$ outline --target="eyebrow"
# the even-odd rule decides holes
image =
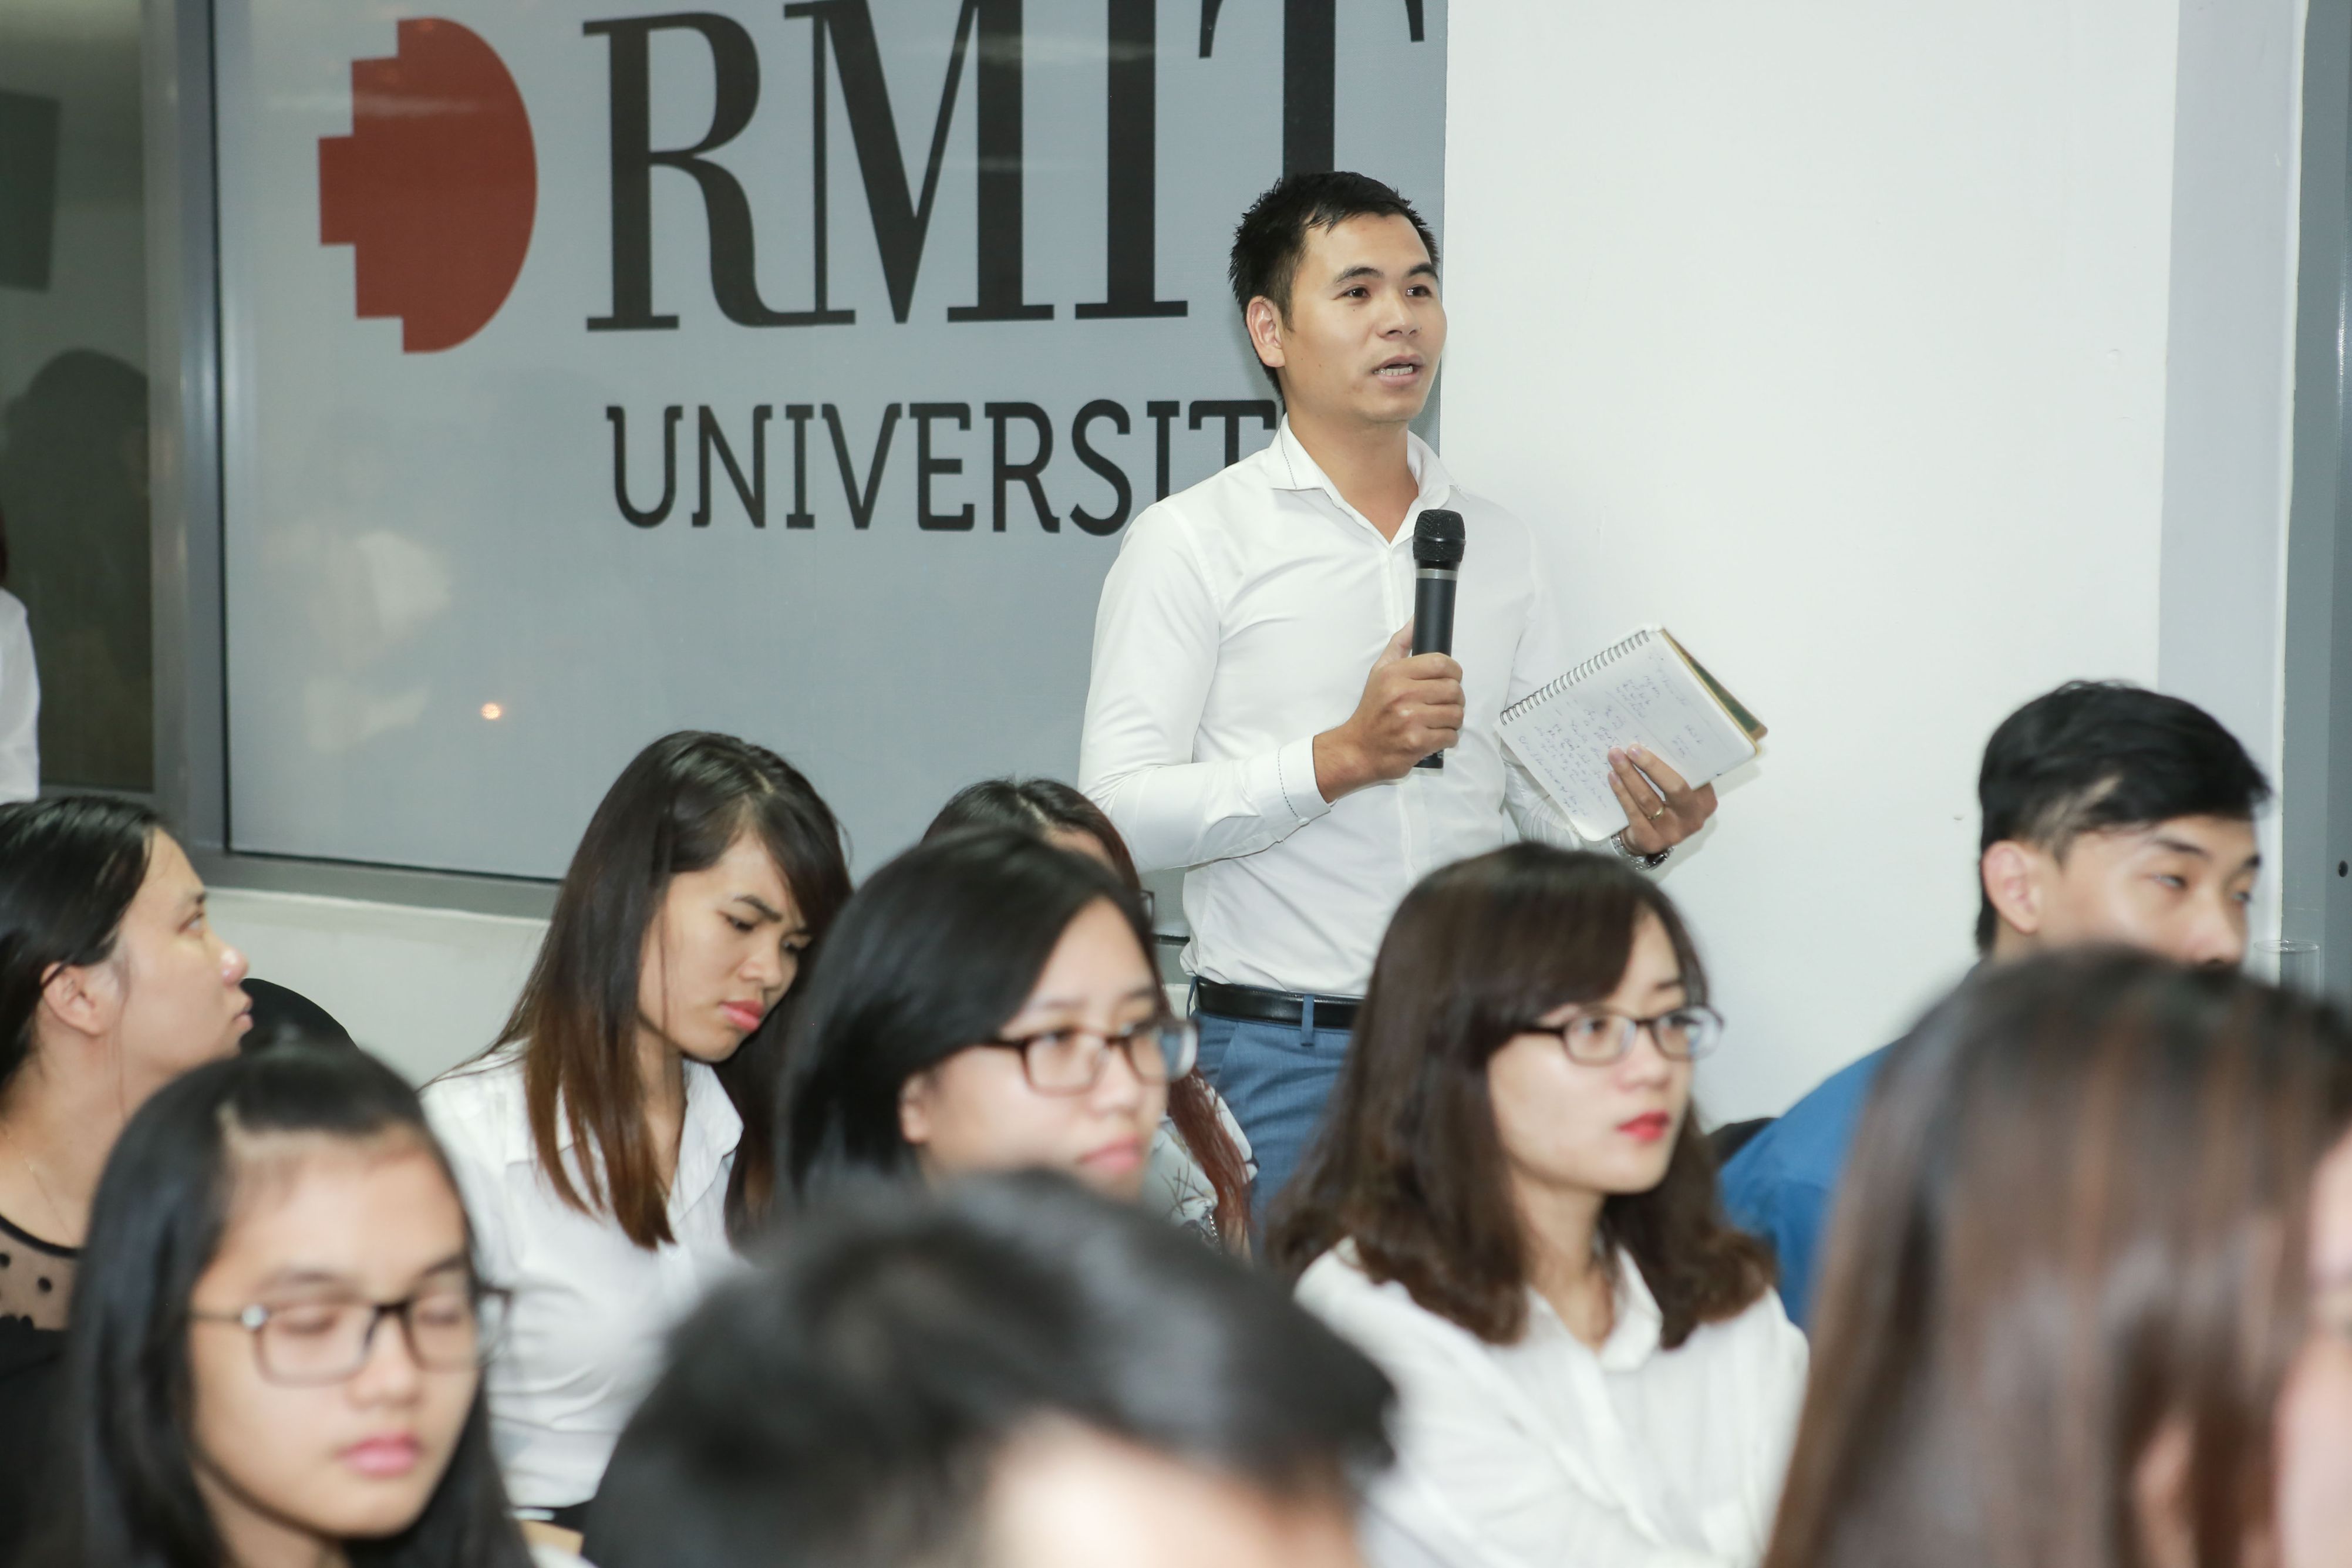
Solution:
[[[2206,849],[2189,841],[2159,834],[2151,838],[2149,841],[2152,847],[2208,861],[2213,858]]]
[[[1651,988],[1653,994],[1667,990],[1687,990],[1686,981],[1680,974],[1658,981]]]
[[[754,895],[747,894],[737,894],[731,902],[748,904],[763,917],[769,920],[781,922],[783,918],[782,914]]]
[[[266,1277],[256,1288],[257,1293],[277,1290],[328,1286],[358,1291],[358,1283],[351,1275],[326,1269],[298,1267],[277,1271]],[[438,1274],[469,1268],[467,1254],[461,1249],[416,1271],[412,1280],[421,1281]]]
[[[1025,1005],[1016,1016],[1059,1008],[1075,1008],[1083,1006],[1087,998],[1069,997],[1038,998]],[[1160,989],[1156,982],[1149,982],[1133,988],[1118,998],[1122,1003],[1150,997]]]

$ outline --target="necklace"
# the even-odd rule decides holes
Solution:
[[[59,1234],[68,1217],[42,1172],[39,1161],[27,1151],[4,1120],[0,1120],[0,1134],[16,1152],[31,1176],[43,1200],[49,1208],[51,1219],[56,1225],[51,1234]]]

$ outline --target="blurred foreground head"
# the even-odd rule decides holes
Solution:
[[[1985,969],[1938,1007],[1890,1058],[1857,1139],[1823,1273],[1809,1395],[1767,1568],[2318,1568],[2352,1560],[2352,1195],[2340,1171],[2352,1155],[2352,1043],[2339,1017],[2322,1005],[2222,971],[2189,971],[2141,954],[2086,948]]]
[[[969,1180],[944,1192],[872,1193],[795,1223],[781,1253],[709,1301],[675,1337],[669,1369],[623,1436],[592,1515],[587,1552],[600,1568],[1073,1568],[1115,1563],[1136,1568],[1358,1568],[1353,1511],[1363,1483],[1388,1463],[1389,1382],[1369,1361],[1308,1316],[1278,1289],[1153,1218],[1044,1173]]]

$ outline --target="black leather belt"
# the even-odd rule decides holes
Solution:
[[[1252,987],[1231,985],[1202,979],[1196,982],[1195,1003],[1199,1011],[1218,1016],[1296,1028],[1305,1019],[1307,998],[1296,994]],[[1360,1005],[1360,998],[1312,996],[1314,1025],[1317,1030],[1348,1030],[1353,1029]]]

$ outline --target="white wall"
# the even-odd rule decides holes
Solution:
[[[299,991],[337,1018],[355,1039],[419,1082],[482,1050],[496,1037],[525,979],[545,928],[543,921],[215,886],[210,900],[214,924],[252,963],[252,975]]]
[[[2172,278],[2178,16],[2147,0],[2005,0],[1902,7],[1844,0],[1761,6],[1727,0],[1644,6],[1530,0],[1457,7],[1450,44],[1447,460],[1455,475],[1529,516],[1569,525],[1561,556],[1595,646],[1651,615],[1665,620],[1774,727],[1762,760],[1727,791],[1718,827],[1668,882],[1695,918],[1735,1033],[1703,1086],[1716,1115],[1774,1112],[1838,1063],[1884,1041],[1971,956],[1976,764],[1989,728],[2020,701],[2072,675],[2156,680],[2165,671],[2160,559],[2167,535],[2167,333],[2184,312]],[[2212,677],[2227,692],[2275,665],[2275,628],[2209,627],[2236,662]],[[2258,545],[2280,526],[2278,491],[2234,491],[2243,464],[2210,475]],[[2268,214],[2294,187],[2271,172],[2239,205]],[[2272,355],[2286,345],[2274,287],[2255,307]],[[2293,152],[2291,113],[2244,131]],[[2260,700],[2232,719],[2267,732]]]

